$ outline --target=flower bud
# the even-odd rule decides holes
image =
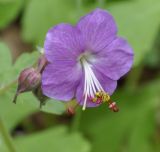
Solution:
[[[36,69],[32,68],[27,68],[23,70],[20,74],[18,80],[18,84],[17,91],[14,98],[13,102],[16,103],[16,99],[18,95],[18,94],[29,91],[33,91],[35,89],[40,85],[41,81],[41,75]]]

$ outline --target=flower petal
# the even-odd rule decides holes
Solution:
[[[52,83],[45,85],[47,84],[42,85],[42,88],[44,95],[53,99],[65,101],[70,101],[74,96],[76,87],[73,83],[67,82],[59,84],[52,84]]]
[[[80,66],[73,63],[74,62],[69,61],[65,63],[63,62],[65,61],[57,61],[53,64],[48,64],[42,74],[42,89],[44,94],[49,97],[54,99],[67,101],[73,98],[74,96],[77,85],[79,82],[81,76],[82,70]]]
[[[115,90],[117,86],[117,81],[110,79],[104,75],[104,74],[100,72],[95,69],[93,69],[95,75],[103,88],[109,95],[113,95],[112,94]],[[76,95],[77,102],[81,105],[83,105],[84,101],[84,77],[79,84],[77,88]],[[101,105],[99,104],[93,103],[92,101],[88,100],[87,101],[87,107],[95,107]]]
[[[117,80],[125,74],[130,70],[133,63],[133,53],[132,49],[129,45],[125,40],[121,38],[118,38],[112,42],[109,46],[105,48],[97,54],[97,59],[95,63],[93,63],[95,68],[106,75],[106,76],[110,78],[110,79]]]
[[[86,49],[89,51],[97,52],[99,51],[112,42],[116,36],[117,30],[116,24],[112,16],[106,11],[100,9],[96,9],[96,10],[85,16],[81,18],[77,26],[81,31],[83,35],[83,37],[85,41]]]
[[[54,60],[76,60],[79,54],[84,50],[83,47],[83,40],[81,36],[80,30],[68,24],[60,24],[50,29],[47,34],[46,39],[44,44],[45,54],[49,62],[54,62]]]

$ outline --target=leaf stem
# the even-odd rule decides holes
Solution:
[[[16,150],[12,142],[12,140],[5,127],[3,123],[1,117],[0,120],[0,131],[5,142],[8,147],[9,151],[12,152],[16,152]]]

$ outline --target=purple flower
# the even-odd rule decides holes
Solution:
[[[107,96],[112,94],[116,88],[117,84],[117,80],[129,71],[132,65],[133,61],[133,52],[127,41],[122,38],[117,36],[117,27],[115,22],[113,18],[107,11],[101,9],[97,9],[81,18],[77,25],[73,26],[69,24],[60,24],[50,29],[47,34],[44,46],[45,51],[45,55],[49,63],[45,68],[42,74],[42,85],[43,93],[47,96],[59,100],[65,101],[69,101],[75,97],[79,105],[83,105],[83,110],[87,107],[93,107],[97,106],[101,103],[98,99],[95,101],[91,99],[96,99],[96,93],[101,92],[105,92]]]

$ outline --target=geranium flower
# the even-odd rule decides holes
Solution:
[[[98,93],[102,93],[108,97],[107,101],[115,90],[117,85],[117,80],[129,71],[132,65],[133,61],[133,52],[130,46],[127,41],[117,35],[117,27],[115,22],[112,16],[106,11],[101,9],[97,9],[92,12],[81,18],[79,22],[74,26],[67,24],[63,23],[56,26],[52,28],[48,31],[44,45],[45,55],[49,63],[45,68],[42,74],[42,89],[44,94],[49,97],[54,99],[61,100],[66,102],[71,100],[72,98],[76,98],[78,104],[83,106],[83,110],[87,107],[93,107],[97,106],[101,104],[103,96],[97,96]]]

